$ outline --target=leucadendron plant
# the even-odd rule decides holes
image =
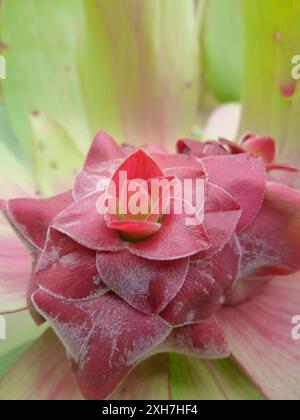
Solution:
[[[300,5],[290,0],[229,0],[219,1],[165,0],[64,0],[54,8],[50,0],[4,1],[1,10],[2,46],[6,50],[7,78],[2,84],[1,169],[0,311],[7,321],[7,341],[0,341],[0,398],[5,399],[81,399],[300,399],[300,346],[296,333],[300,304],[300,195],[298,191],[299,103],[298,84],[291,76],[291,60],[298,45],[300,51]],[[206,121],[212,103],[231,102],[216,109]],[[227,54],[228,66],[220,65],[218,51]],[[195,206],[200,189],[203,193],[200,207]],[[169,185],[154,192],[153,184]],[[233,18],[228,27],[229,12]]]

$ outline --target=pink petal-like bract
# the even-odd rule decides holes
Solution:
[[[71,192],[67,192],[56,197],[48,199],[43,199],[39,200],[35,199],[20,199],[8,200],[7,205],[6,212],[9,219],[17,231],[25,241],[28,241],[29,245],[41,249],[44,247],[49,226],[54,218],[58,214],[71,204],[73,200]]]
[[[39,259],[35,272],[35,278],[36,284],[46,290],[50,293],[63,299],[85,299],[89,297],[94,297],[103,294],[107,289],[105,285],[99,277],[96,265],[96,252],[82,246],[77,243],[65,235],[56,230],[51,228],[47,240],[44,250]]]
[[[243,230],[256,216],[262,204],[264,198],[266,179],[267,179],[265,167],[260,160],[249,154],[238,154],[240,155],[218,156],[205,157],[202,161],[207,172],[209,180],[213,183],[221,187],[230,194],[242,208],[242,213],[237,230]]]
[[[85,302],[79,302],[69,303],[59,300],[41,290],[36,292],[33,297],[35,304],[54,327],[59,336],[63,341],[72,359],[73,368],[84,396],[93,399],[100,399],[107,398],[136,364],[142,359],[170,333],[170,327],[158,316],[147,316],[135,310],[113,293],[109,293],[98,299]]]
[[[227,341],[223,331],[214,317],[212,317],[204,322],[194,324],[184,327],[174,328],[172,332],[168,337],[163,344],[167,350],[179,353],[187,354],[199,357],[205,359],[221,359],[229,356],[229,350]]]
[[[275,140],[270,137],[261,137],[261,138],[254,136],[249,136],[243,139],[243,146],[246,152],[251,153],[257,156],[262,158],[265,163],[269,164],[273,162],[275,158],[276,152]]]
[[[20,259],[20,267],[9,270],[6,260],[1,269],[0,289],[8,295],[0,299],[8,311],[23,309],[27,304],[36,322],[48,321],[65,347],[82,394],[88,399],[107,399],[138,363],[156,353],[170,351],[215,359],[228,357],[231,346],[237,360],[243,363],[248,371],[253,368],[253,379],[259,383],[265,382],[257,367],[258,354],[267,347],[269,336],[271,346],[276,337],[262,322],[266,290],[271,290],[266,301],[270,311],[278,311],[280,296],[286,296],[283,287],[278,294],[270,284],[275,276],[290,275],[300,270],[300,194],[290,187],[273,179],[268,171],[279,166],[275,161],[275,141],[270,137],[245,136],[239,145],[225,139],[203,142],[182,139],[178,142],[176,154],[168,154],[163,148],[149,146],[139,149],[119,145],[102,131],[95,138],[82,169],[76,174],[72,191],[52,198],[36,200],[26,198],[0,202],[2,211],[33,257],[32,274],[27,273],[28,261],[10,237],[1,241]],[[245,332],[250,318],[252,330],[257,322],[257,336],[264,335],[263,349],[243,336],[244,350],[234,332],[240,329],[239,318]],[[159,189],[155,195],[152,188],[154,182],[166,183],[171,189]],[[195,203],[202,187],[203,201],[199,209]],[[228,344],[222,325],[230,335]],[[112,198],[115,208],[106,206]],[[257,355],[250,356],[252,346]],[[268,388],[268,395],[276,395],[272,390]],[[221,312],[221,325],[216,321]],[[223,305],[238,307],[224,309]],[[283,169],[291,168],[287,165],[281,165]],[[184,187],[176,191],[175,185]]]
[[[140,311],[148,315],[160,313],[179,291],[185,281],[189,265],[189,258],[184,258],[172,261],[153,261],[140,258],[126,251],[123,252],[110,254],[102,252],[97,254],[97,265],[100,278],[103,278],[107,286],[127,302]]]

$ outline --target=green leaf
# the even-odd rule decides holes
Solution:
[[[64,129],[54,122],[44,114],[33,114],[30,119],[33,132],[33,158],[34,174],[37,186],[44,195],[49,196],[68,190],[72,184],[72,180],[77,170],[82,166],[83,160],[83,156],[79,151],[73,141],[64,130]]]
[[[171,357],[171,375],[172,399],[187,400],[259,400],[264,399],[259,392],[254,386],[244,375],[236,365],[229,359],[218,361],[205,361],[186,356],[173,354]]]
[[[0,138],[7,147],[9,149],[19,158],[23,157],[22,156],[20,148],[13,131],[7,119],[6,112],[2,103],[0,106]],[[23,162],[27,164],[30,162]]]
[[[202,361],[198,359],[181,355],[175,355],[159,354],[139,364],[120,386],[112,396],[111,400],[137,400],[144,399],[157,400],[162,399],[185,400],[263,400],[262,396],[246,378],[231,360],[215,361]],[[48,330],[40,339],[36,341],[0,382],[0,395],[5,399],[80,399],[80,394],[72,376],[70,367],[67,361],[64,349],[52,331]],[[63,381],[64,387],[59,386]]]
[[[32,343],[30,342],[27,343],[16,348],[10,351],[4,355],[0,357],[0,378],[10,367],[14,365],[14,364],[21,355],[29,348]]]
[[[111,56],[112,40],[104,25],[103,18],[99,12],[97,0],[81,0],[81,18],[82,26],[80,36],[76,38],[77,48],[77,59],[75,64],[80,82],[80,86],[83,104],[85,110],[87,121],[90,131],[93,135],[100,130],[108,131],[111,136],[120,139],[122,132],[119,111],[119,106],[117,102],[115,81],[114,80],[114,67],[121,65],[116,61],[112,61]],[[109,13],[111,8],[111,3],[117,3],[115,2],[106,2],[107,13]],[[71,9],[73,0],[69,0]],[[115,28],[118,28],[118,22],[115,22]],[[83,118],[79,114],[78,118]]]
[[[241,6],[241,0],[204,0],[201,34],[202,57],[202,71],[204,87],[209,90],[222,102],[231,101],[238,101],[240,98],[240,92],[243,57],[244,39]]]
[[[116,400],[168,400],[170,397],[170,381],[169,358],[169,354],[165,353],[151,357],[139,364],[121,384],[116,391],[112,395],[109,399]]]
[[[11,366],[19,355],[26,350],[26,348],[48,328],[47,324],[37,327],[33,321],[28,311],[24,311],[5,315],[6,325],[6,340],[0,340],[0,375]]]
[[[47,113],[67,130],[81,149],[85,150],[91,140],[80,90],[80,82],[76,66],[78,40],[80,36],[82,25],[82,6],[80,0],[61,0],[54,8],[52,0],[29,0],[25,2],[17,0],[3,2],[2,29],[3,39],[8,49],[6,54],[7,66],[7,78],[3,83],[4,101],[8,116],[19,141],[27,152],[31,156],[31,133],[27,117],[34,111],[42,111]]]
[[[0,195],[2,199],[14,198],[18,196],[26,196],[34,194],[34,183],[28,168],[18,159],[0,139],[0,184],[1,190]]]
[[[194,121],[197,102],[199,68],[197,34],[197,20],[195,14],[193,0],[140,0],[116,1],[97,0],[99,22],[103,22],[105,33],[109,46],[111,69],[116,95],[118,108],[118,113],[121,122],[122,140],[133,144],[158,143],[173,146],[178,136],[189,134]]]
[[[20,357],[14,365],[0,380],[0,398],[4,400],[65,400],[82,399],[76,382],[71,370],[65,350],[52,331],[48,330]]]
[[[94,0],[61,0],[53,7],[53,0],[12,0],[4,2],[2,24],[4,42],[8,45],[7,60],[7,79],[3,85],[5,106],[16,137],[30,156],[32,152],[31,135],[27,117],[34,111],[44,112],[75,140],[79,149],[85,152],[95,131],[102,129],[129,142],[143,144],[175,141],[176,137],[189,133],[193,123],[197,101],[198,57],[197,28],[193,0],[140,0],[137,7],[136,0],[116,0],[112,1]]]
[[[289,157],[299,161],[299,143],[300,121],[299,115],[300,109],[300,94],[299,83],[292,78],[292,57],[300,53],[300,2],[292,0],[250,0],[243,0],[243,11],[245,30],[245,63],[243,79],[242,98],[243,109],[241,127],[240,132],[250,131],[273,136],[279,141],[281,158]]]

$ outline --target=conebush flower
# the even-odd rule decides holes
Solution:
[[[109,397],[137,363],[155,353],[170,351],[194,355],[206,359],[226,358],[229,354],[229,346],[224,333],[215,316],[224,304],[235,305],[258,294],[274,276],[291,274],[300,269],[299,229],[300,193],[269,178],[260,151],[270,147],[265,139],[256,139],[254,149],[258,155],[240,150],[232,154],[234,146],[225,141],[204,143],[180,140],[178,144],[179,155],[142,149],[133,151],[120,147],[106,133],[99,133],[94,140],[82,170],[76,175],[73,190],[48,199],[17,198],[2,203],[3,212],[33,256],[33,268],[27,296],[34,317],[39,323],[47,320],[58,335],[68,354],[80,388],[85,397],[93,399]],[[204,216],[202,223],[188,225],[183,214],[175,214],[174,209],[164,215],[164,207],[155,214],[150,211],[143,215],[112,213],[102,214],[97,211],[97,200],[110,195],[110,182],[116,182],[116,201],[120,203],[124,185],[120,185],[118,176],[122,171],[140,187],[140,182],[171,177],[205,178]],[[170,200],[181,200],[178,195],[169,191]],[[142,192],[148,196],[150,192],[146,185]]]
[[[55,8],[50,0],[8,1],[1,5],[1,45],[7,66],[7,80],[1,82],[0,133],[1,190],[0,195],[0,314],[4,317],[8,340],[0,340],[0,398],[9,399],[300,399],[300,381],[298,327],[300,292],[299,94],[297,81],[292,80],[291,57],[300,38],[300,9],[293,1],[255,0],[194,1],[190,0],[65,0]],[[220,72],[220,50],[226,63]],[[233,18],[228,28],[228,12]]]

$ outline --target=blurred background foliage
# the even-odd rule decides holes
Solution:
[[[212,133],[216,136],[236,132],[236,139],[246,130],[275,136],[279,142],[282,159],[288,155],[299,162],[300,95],[297,82],[291,78],[292,57],[300,53],[300,0],[58,0],[1,0],[0,13],[1,53],[6,59],[6,80],[1,81],[0,118],[1,187],[7,197],[16,195],[16,185],[23,185],[22,191],[37,191],[46,196],[65,189],[82,160],[96,131],[105,130],[122,142],[135,144],[158,143],[174,148],[176,139],[182,136],[192,136],[202,140],[205,133]],[[14,332],[7,342],[0,342],[0,375],[41,331],[34,326],[26,314],[9,315],[10,331]],[[194,380],[184,375],[186,359],[173,357],[174,381],[180,376],[177,387]],[[236,376],[237,366],[215,364],[216,373],[220,368]],[[219,118],[210,120],[207,130],[207,117],[220,105]],[[247,385],[244,397],[257,392]]]

